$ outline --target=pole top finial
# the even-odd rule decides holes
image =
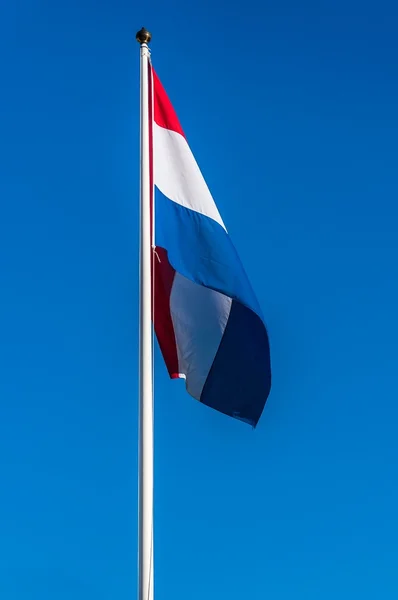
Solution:
[[[136,40],[141,44],[148,44],[151,40],[151,33],[143,27],[137,32],[136,36]]]

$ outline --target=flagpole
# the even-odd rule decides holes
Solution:
[[[152,200],[150,163],[149,92],[149,68],[150,52],[148,45],[151,39],[151,34],[143,28],[137,33],[136,38],[140,45],[140,294],[139,389],[139,495],[138,600],[153,600],[153,454],[153,376],[152,353],[151,290],[151,209],[150,205]]]

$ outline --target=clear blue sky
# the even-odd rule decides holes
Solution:
[[[81,0],[65,2],[16,0],[1,7],[0,182],[1,206],[0,231],[0,596],[8,600],[117,600],[136,598],[138,131],[138,47],[133,36],[143,24],[153,31],[153,61],[179,115],[191,145],[251,279],[266,316],[272,345],[273,390],[257,430],[201,406],[185,393],[183,382],[169,382],[158,350],[156,354],[156,600],[263,600],[396,599],[398,595],[397,440],[398,400],[398,208],[398,67],[397,8],[384,2],[270,0],[265,2]]]

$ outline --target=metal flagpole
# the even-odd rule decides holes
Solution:
[[[138,600],[153,600],[153,451],[153,397],[152,332],[151,311],[152,307],[151,294],[151,202],[152,198],[150,161],[151,157],[150,137],[149,84],[149,68],[150,52],[148,46],[152,35],[142,27],[135,37],[140,44],[140,297],[139,390],[139,547]]]

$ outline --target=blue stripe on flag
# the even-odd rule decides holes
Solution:
[[[264,325],[258,316],[252,311],[234,300],[223,337],[200,398],[201,402],[223,413],[249,423],[255,426],[259,420],[271,387],[271,372],[268,336]]]
[[[235,248],[228,233],[216,222],[212,219],[182,206],[170,200],[156,189],[156,245],[165,248],[168,252],[169,261],[177,272],[198,284],[220,292],[227,296],[240,302],[250,308],[262,319],[262,315],[259,305]]]

